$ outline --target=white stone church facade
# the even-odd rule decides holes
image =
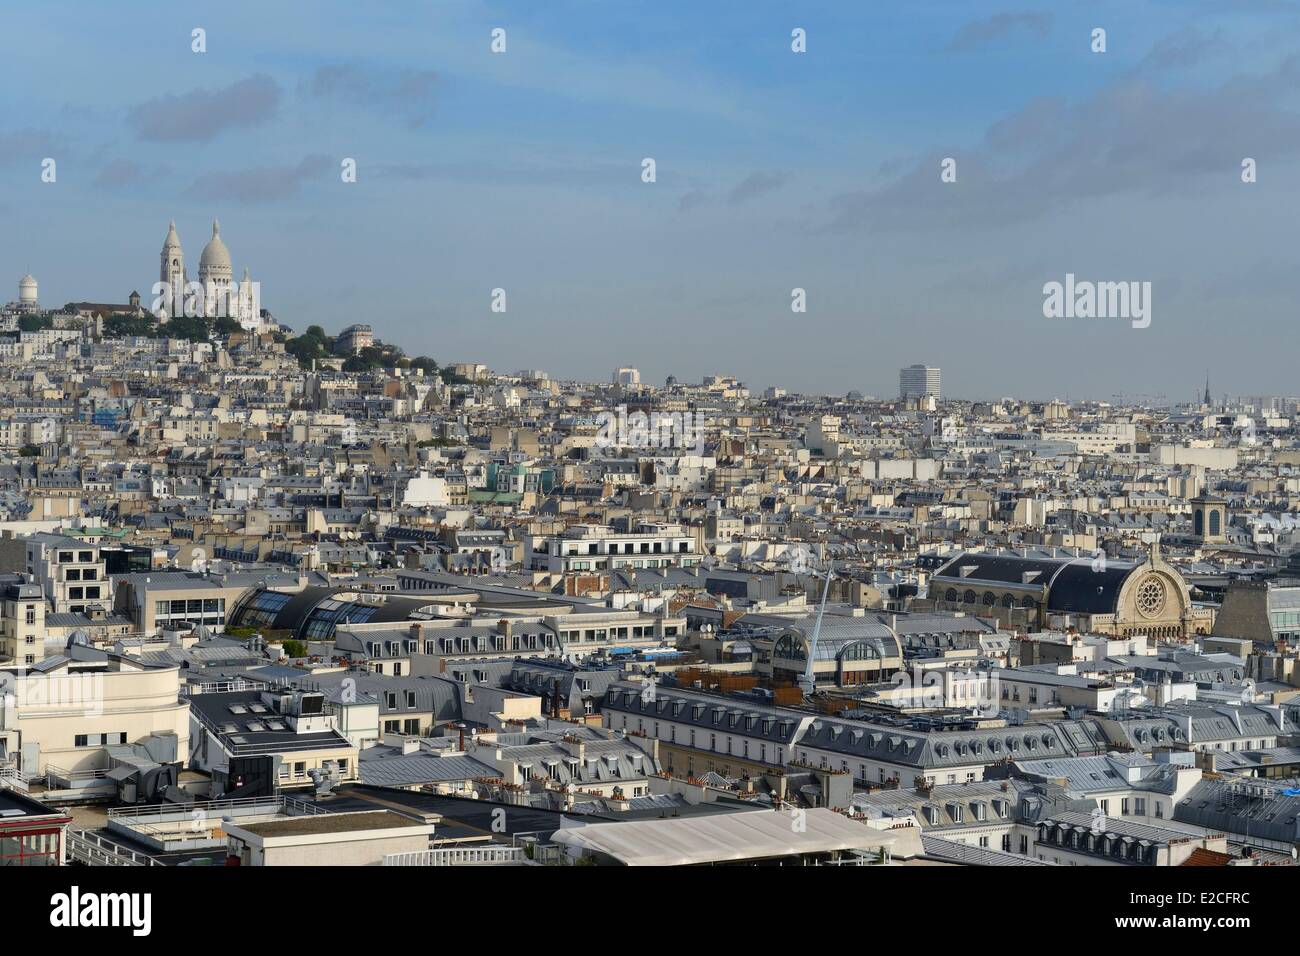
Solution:
[[[225,316],[236,320],[245,331],[268,332],[272,323],[261,314],[259,286],[251,280],[249,270],[245,268],[243,278],[237,283],[232,281],[233,272],[231,256],[220,235],[219,221],[213,220],[212,237],[201,253],[197,282],[191,282],[185,264],[183,250],[173,220],[170,225],[160,256],[159,284],[154,286],[154,293],[161,305],[155,309],[161,321],[166,322],[170,317],[181,314],[202,314],[210,318]]]

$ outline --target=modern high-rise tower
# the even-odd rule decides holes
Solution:
[[[917,364],[901,369],[899,375],[899,394],[902,399],[929,397],[937,399],[941,398],[940,369]]]

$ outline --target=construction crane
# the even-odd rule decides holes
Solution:
[[[805,696],[811,696],[815,689],[815,683],[814,666],[818,641],[829,593],[829,588],[833,571],[833,565],[829,563],[822,597],[812,635],[810,640],[804,672],[799,681],[800,689]]]

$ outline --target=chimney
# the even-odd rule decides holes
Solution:
[[[580,762],[585,761],[586,755],[586,747],[585,742],[581,738],[573,737],[566,737],[563,741],[563,745],[566,752],[571,756],[575,757]]]

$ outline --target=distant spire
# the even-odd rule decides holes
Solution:
[[[1206,378],[1206,382],[1204,394],[1204,404],[1208,406],[1212,404],[1210,385],[1209,373],[1207,368]]]

